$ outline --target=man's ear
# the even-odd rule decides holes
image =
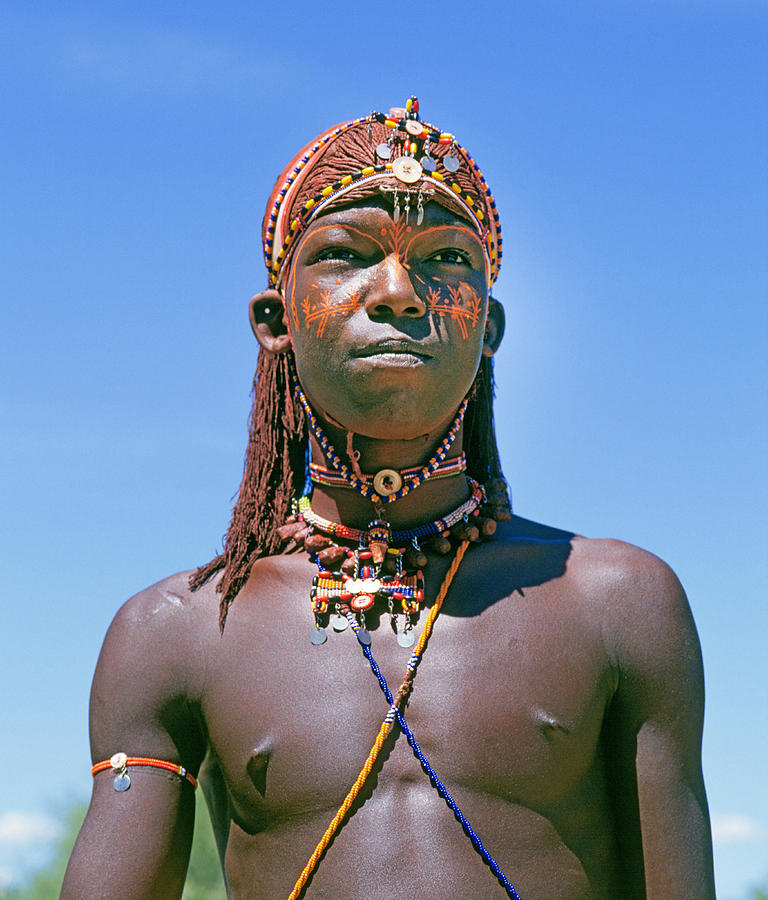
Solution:
[[[286,322],[284,301],[282,296],[277,290],[269,289],[253,296],[249,304],[249,318],[252,330],[261,347],[270,353],[277,354],[283,352],[292,346],[292,339],[286,328]]]
[[[488,312],[485,327],[484,344],[483,342],[482,354],[489,357],[493,356],[499,347],[505,331],[505,315],[503,307],[501,303],[493,297],[489,296],[489,301]]]

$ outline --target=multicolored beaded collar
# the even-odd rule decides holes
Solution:
[[[414,480],[421,475],[422,467],[411,467],[399,470],[384,469],[374,474],[362,474],[359,479],[366,484],[370,483],[377,493],[385,495],[397,491],[403,482]],[[317,485],[345,488],[352,488],[346,477],[333,470],[311,461],[309,467],[310,480]],[[430,476],[431,480],[452,477],[466,471],[466,456],[463,451],[460,456],[440,462]]]
[[[345,540],[367,545],[372,539],[385,543],[387,547],[407,545],[447,532],[453,525],[476,513],[484,498],[483,488],[475,481],[469,478],[471,494],[467,501],[440,519],[402,530],[390,530],[388,524],[379,520],[370,523],[367,529],[356,529],[325,519],[314,512],[311,508],[310,498],[306,496],[300,498],[298,506],[300,517],[309,525],[321,533]]]
[[[490,284],[497,279],[501,261],[501,225],[495,202],[485,179],[472,157],[456,140],[454,136],[420,120],[418,99],[411,96],[403,110],[386,115],[379,112],[338,125],[323,134],[301,151],[275,185],[264,221],[263,249],[271,286],[279,287],[297,237],[328,202],[370,180],[392,178],[405,185],[424,185],[427,192],[444,192],[463,209],[483,240]],[[368,127],[369,135],[373,122],[393,130],[390,138],[371,149],[377,159],[355,171],[346,173],[318,191],[293,212],[293,202],[299,193],[307,175],[332,142],[350,129]],[[470,178],[477,190],[478,197],[472,197],[452,175],[466,164]],[[450,152],[440,157],[432,156],[431,146],[450,146]]]

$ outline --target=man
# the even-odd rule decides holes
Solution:
[[[490,191],[472,159],[451,135],[423,123],[414,97],[405,108],[339,125],[302,150],[279,178],[265,214],[263,237],[271,287],[252,299],[249,317],[260,348],[245,474],[221,556],[193,574],[175,575],[127,601],[109,630],[95,675],[90,718],[95,792],[64,882],[64,898],[179,897],[191,842],[195,776],[199,776],[209,805],[231,897],[523,898],[713,897],[711,843],[700,761],[703,685],[698,641],[683,590],[664,562],[636,548],[615,541],[594,541],[510,515],[493,435],[491,358],[503,335],[503,311],[489,293],[500,263],[500,227]],[[313,491],[290,513],[305,485],[307,440]]]

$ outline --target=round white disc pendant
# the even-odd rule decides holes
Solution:
[[[402,156],[394,160],[392,164],[392,172],[395,177],[402,182],[408,184],[416,183],[423,173],[422,165],[416,160],[410,157]]]
[[[379,495],[388,496],[397,492],[402,486],[403,481],[400,473],[392,469],[382,469],[373,476],[373,483],[374,489]]]

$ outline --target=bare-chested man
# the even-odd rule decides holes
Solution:
[[[656,557],[621,542],[587,539],[510,515],[493,435],[491,358],[503,335],[503,311],[489,293],[500,264],[500,229],[490,190],[468,153],[449,135],[421,122],[414,97],[404,108],[337,126],[303,149],[278,180],[263,223],[270,287],[251,301],[251,322],[260,350],[246,469],[222,555],[196,573],[173,576],[129,600],[114,619],[101,654],[91,695],[91,739],[95,776],[92,802],[64,882],[65,899],[180,897],[192,838],[195,776],[206,793],[231,898],[541,898],[708,898],[713,896],[710,830],[700,762],[703,684],[698,640],[685,596],[674,574]],[[291,516],[291,504],[305,492],[307,440],[311,450],[311,494]]]

